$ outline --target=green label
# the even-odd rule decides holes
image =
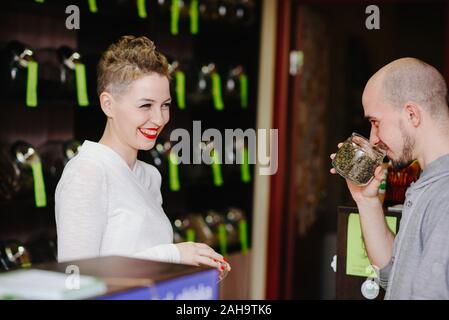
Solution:
[[[137,9],[139,18],[146,19],[148,15],[147,14],[146,4],[146,0],[137,0]]]
[[[195,230],[191,228],[188,228],[186,231],[186,241],[189,242],[194,242],[196,237],[195,232]]]
[[[77,97],[79,106],[88,106],[89,104],[87,92],[86,78],[86,74],[85,65],[81,63],[76,63],[75,66],[76,85],[77,91]]]
[[[180,7],[179,0],[172,0],[171,11],[171,28],[170,26],[171,34],[173,35],[177,35],[179,32],[179,23],[180,11]]]
[[[221,168],[221,162],[219,154],[214,148],[212,151],[212,162],[211,166],[212,168],[213,182],[214,186],[222,186],[223,184],[223,180]]]
[[[218,234],[220,250],[221,254],[225,256],[227,255],[227,233],[226,226],[225,224],[222,224],[218,225]]]
[[[220,111],[224,109],[224,105],[222,97],[221,79],[220,75],[216,72],[213,72],[211,76],[212,78],[212,93],[214,104],[215,109]]]
[[[239,221],[239,234],[241,246],[241,249],[243,254],[247,254],[248,250],[248,230],[247,221],[244,219],[243,219]]]
[[[186,89],[185,76],[184,72],[180,71],[176,71],[175,73],[176,83],[176,90],[177,102],[179,109],[185,109],[186,107],[185,94]]]
[[[199,30],[199,5],[198,0],[191,0],[190,5],[190,30],[191,34],[198,34]]]
[[[178,164],[178,159],[175,153],[170,152],[169,155],[169,187],[171,191],[179,191],[180,189],[179,171]]]
[[[27,74],[27,78],[26,99],[26,105],[29,107],[36,107],[37,105],[37,95],[38,73],[38,63],[35,61],[28,61]]]
[[[88,0],[89,10],[92,13],[97,13],[98,11],[97,3],[96,0]]]
[[[249,161],[249,154],[247,148],[244,148],[242,154],[241,174],[241,181],[245,183],[247,183],[251,181],[251,177]]]
[[[34,161],[31,165],[33,175],[34,185],[35,201],[36,207],[45,207],[47,203],[46,200],[46,196],[44,180],[43,176],[42,165],[40,161]]]
[[[240,93],[241,103],[241,107],[245,109],[248,107],[248,78],[246,74],[241,74],[239,78],[240,80]]]
[[[351,213],[348,218],[347,241],[346,273],[347,275],[351,275],[365,277],[371,277],[376,278],[377,276],[368,258],[361,232],[360,219],[359,214]],[[387,216],[386,221],[389,228],[394,234],[396,233],[397,217]]]
[[[36,3],[44,3],[44,0],[35,0]]]

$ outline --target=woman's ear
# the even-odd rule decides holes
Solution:
[[[406,115],[407,119],[412,126],[417,127],[420,125],[423,119],[422,118],[423,115],[422,110],[419,106],[413,103],[407,103],[404,110]]]
[[[101,107],[103,111],[108,118],[112,118],[114,114],[114,110],[113,106],[114,102],[114,99],[110,93],[106,92],[102,92],[99,97]]]

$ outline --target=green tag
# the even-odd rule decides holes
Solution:
[[[239,234],[240,238],[241,248],[243,254],[247,254],[248,250],[248,230],[247,221],[244,219],[243,219],[239,221]]]
[[[38,63],[35,61],[28,61],[27,74],[27,78],[26,99],[26,105],[29,107],[36,107],[37,105],[37,95],[38,73]]]
[[[199,5],[198,0],[191,0],[190,5],[190,30],[191,34],[198,34],[199,28]]]
[[[241,74],[239,78],[240,78],[240,91],[241,103],[241,107],[245,109],[248,107],[248,78],[246,74]]]
[[[195,230],[191,228],[188,228],[186,231],[186,238],[187,242],[194,242],[196,237],[195,232]]]
[[[97,3],[96,0],[88,0],[89,10],[92,13],[97,13],[98,11]]]
[[[35,199],[36,207],[45,207],[47,203],[46,201],[46,197],[45,186],[43,176],[42,165],[40,161],[34,161],[31,165],[33,175],[34,183],[34,187]]]
[[[212,78],[212,92],[215,110],[222,110],[224,109],[224,105],[222,97],[221,81],[221,77],[220,76],[217,72],[213,72],[211,76]]]
[[[368,258],[361,232],[360,219],[359,214],[351,213],[348,218],[347,241],[346,275],[377,278],[377,276]],[[397,217],[387,216],[386,221],[389,228],[394,234],[396,233]]]
[[[171,11],[171,34],[173,35],[177,35],[179,32],[179,23],[180,11],[180,7],[179,0],[172,0]]]
[[[169,157],[169,187],[171,191],[179,191],[180,189],[179,171],[178,166],[178,159],[175,153],[170,152]]]
[[[251,181],[251,176],[249,162],[249,154],[247,148],[244,148],[242,154],[241,174],[241,181],[245,183],[247,183]]]
[[[44,3],[44,0],[35,0],[36,3]]]
[[[147,16],[146,4],[146,0],[137,0],[137,4],[138,16],[143,19],[147,18],[148,14]]]
[[[76,85],[77,89],[77,97],[79,106],[88,106],[89,104],[87,92],[86,78],[86,74],[85,65],[81,63],[76,63],[75,66]]]
[[[175,73],[176,81],[176,86],[177,104],[180,110],[181,109],[186,109],[185,92],[186,85],[185,80],[185,76],[184,72],[180,71],[176,71]]]
[[[227,233],[226,226],[225,224],[222,224],[218,225],[218,234],[220,250],[221,254],[225,256],[227,255]]]
[[[213,182],[214,186],[222,186],[223,184],[223,180],[221,168],[221,163],[219,155],[219,153],[214,150],[213,148],[212,153],[212,162],[211,167],[212,165]]]

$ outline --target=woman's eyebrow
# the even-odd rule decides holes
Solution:
[[[152,103],[156,102],[154,99],[146,98],[142,98],[137,101],[150,102],[154,102]],[[171,98],[168,98],[164,100],[164,102],[171,101]]]

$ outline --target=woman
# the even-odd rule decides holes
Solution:
[[[56,189],[55,198],[55,208],[58,239],[58,260],[63,261],[107,255],[122,255],[178,263],[216,267],[222,275],[231,269],[221,256],[205,244],[189,242],[173,244],[173,232],[172,227],[162,208],[162,198],[160,190],[161,176],[155,167],[137,159],[138,150],[149,150],[154,147],[157,136],[168,122],[171,102],[169,86],[169,74],[167,59],[157,51],[152,41],[145,37],[124,36],[116,43],[109,47],[100,60],[98,67],[97,89],[101,107],[107,118],[106,126],[102,137],[98,143],[88,141],[84,142],[78,155],[68,162]]]

